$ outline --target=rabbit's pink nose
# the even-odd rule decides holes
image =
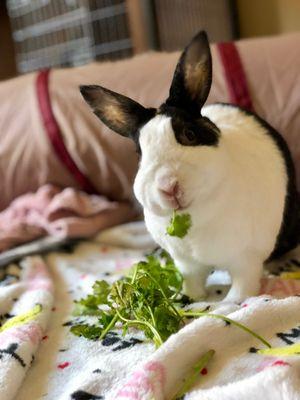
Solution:
[[[157,190],[160,196],[159,196],[162,201],[161,205],[164,207],[176,209],[184,209],[184,192],[183,188],[174,174],[170,173],[164,173],[157,177],[156,180]]]
[[[175,197],[177,196],[179,187],[178,188],[178,183],[173,184],[175,185],[171,185],[167,187],[162,188],[160,187],[159,189],[161,193],[167,197]]]
[[[161,194],[168,198],[176,198],[179,194],[180,190],[178,181],[174,178],[164,177],[162,177],[158,179],[158,190],[159,190]]]

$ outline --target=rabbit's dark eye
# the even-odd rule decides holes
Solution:
[[[189,141],[193,141],[196,140],[196,136],[195,132],[191,131],[193,130],[188,130],[188,129],[184,131],[184,135]]]
[[[181,115],[180,111],[171,109],[171,122],[175,137],[178,143],[184,146],[217,146],[219,138],[219,129],[208,118],[199,116],[201,117],[195,120],[188,115],[182,114]],[[170,115],[167,113],[168,117]]]
[[[196,145],[198,142],[198,137],[197,133],[190,129],[186,128],[185,128],[180,135],[180,143],[184,145]]]

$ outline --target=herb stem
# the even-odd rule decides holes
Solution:
[[[148,327],[151,331],[153,333],[154,337],[156,340],[155,342],[158,348],[161,344],[162,346],[163,341],[157,330],[149,323],[147,321],[137,320],[130,320],[122,316],[116,308],[116,313],[121,320],[125,322],[129,325],[144,325]]]
[[[114,327],[118,319],[119,318],[117,314],[115,314],[115,315],[111,321],[108,325],[102,332],[99,338],[99,340],[101,340],[105,337],[108,332],[109,331]]]
[[[208,317],[218,319],[220,319],[238,327],[256,338],[269,348],[271,348],[271,346],[269,342],[268,342],[261,336],[246,326],[237,322],[237,321],[231,319],[227,317],[222,315],[209,313],[205,312],[195,312],[181,311],[181,315],[188,317],[203,317],[201,316]]]
[[[169,300],[165,293],[163,289],[157,280],[147,272],[145,271],[144,273],[155,283],[160,290],[163,296],[168,304],[177,316],[181,318],[181,314],[178,311]]]
[[[151,317],[154,327],[156,326],[156,322],[152,311],[150,306],[148,304],[147,307],[149,311]]]
[[[138,265],[135,265],[134,271],[132,276],[131,283],[132,284],[134,284],[136,277],[138,269]]]
[[[191,375],[187,378],[185,380],[182,387],[176,394],[174,398],[174,400],[181,398],[184,394],[186,394],[189,389],[193,386],[199,376],[199,374],[207,365],[215,353],[215,351],[214,350],[210,350],[204,354],[200,359],[198,363],[193,367],[193,371]]]
[[[119,298],[121,302],[122,302],[125,307],[126,305],[122,297],[118,283],[118,281],[116,281],[115,284],[114,284]]]

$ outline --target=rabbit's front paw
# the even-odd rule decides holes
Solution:
[[[195,301],[198,301],[203,300],[207,297],[207,293],[205,289],[205,285],[202,281],[198,281],[195,277],[186,277],[183,284],[183,292],[191,299]]]

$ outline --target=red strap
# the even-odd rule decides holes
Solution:
[[[253,106],[247,83],[245,72],[243,67],[241,59],[236,46],[233,42],[228,42],[224,43],[218,43],[217,46],[223,65],[226,79],[230,96],[230,100],[232,103],[245,108],[251,111],[253,110]]]
[[[82,189],[88,193],[97,193],[97,191],[88,178],[79,169],[69,153],[66,147],[57,122],[54,116],[52,109],[48,86],[49,84],[49,77],[50,69],[39,71],[37,76],[36,83],[37,97],[42,119],[47,135],[57,156],[79,184]]]

